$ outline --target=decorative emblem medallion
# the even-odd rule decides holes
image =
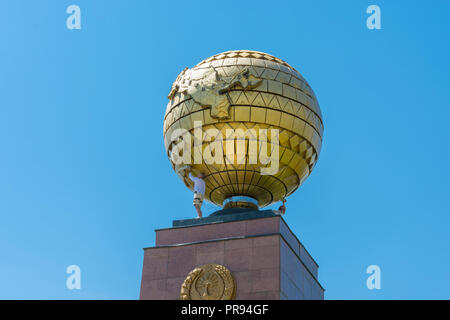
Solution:
[[[180,298],[182,300],[230,300],[234,299],[236,291],[236,287],[234,279],[230,271],[225,266],[214,264],[207,264],[196,268],[190,272],[181,287]]]

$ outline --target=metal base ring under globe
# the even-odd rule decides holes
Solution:
[[[255,199],[251,197],[245,196],[231,196],[233,197],[226,198],[223,203],[223,208],[225,209],[238,207],[239,208],[250,208],[258,210],[258,201]]]

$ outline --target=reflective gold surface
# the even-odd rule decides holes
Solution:
[[[169,95],[169,100],[164,121],[164,139],[167,153],[170,159],[174,150],[173,133],[178,129],[185,129],[193,142],[190,157],[194,174],[201,171],[205,173],[206,190],[205,198],[220,206],[227,197],[238,195],[248,196],[257,199],[260,207],[268,205],[294,192],[309,175],[317,160],[321,148],[323,129],[321,112],[314,93],[304,78],[296,70],[280,59],[264,53],[245,50],[224,52],[206,59],[192,68],[183,70],[173,85]],[[279,147],[279,170],[269,175],[262,175],[260,170],[268,165],[262,161],[263,153],[267,151],[266,158],[275,152],[274,145]],[[226,142],[245,141],[245,149],[235,147],[235,159],[226,159]],[[279,129],[279,134],[274,138],[267,133],[267,149],[256,143],[261,137],[261,129]],[[196,145],[194,121],[201,121],[200,128],[206,135],[201,144]],[[179,172],[179,176],[189,188],[193,188],[192,182]],[[244,130],[233,135],[227,135],[227,129]],[[213,162],[218,157],[224,157],[223,163]],[[180,167],[171,159],[174,170]],[[254,155],[257,159],[256,163],[250,160]],[[217,132],[223,137],[221,141]]]
[[[214,264],[208,264],[198,267],[191,271],[181,286],[180,299],[183,300],[230,300],[234,299],[236,291],[236,287],[234,279],[230,271],[225,266]]]

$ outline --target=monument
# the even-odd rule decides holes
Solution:
[[[261,209],[292,194],[311,173],[320,152],[323,133],[322,115],[314,92],[300,73],[284,61],[265,53],[247,50],[237,50],[214,55],[193,67],[182,71],[172,86],[164,120],[164,143],[171,164],[178,176],[190,190],[194,186],[183,170],[188,164],[194,174],[204,173],[205,199],[224,208],[201,219],[175,220],[171,228],[156,230],[156,241],[154,247],[144,249],[144,258],[140,299],[194,299],[198,300],[261,299],[323,299],[324,290],[318,281],[318,265],[287,225],[279,211]],[[191,208],[186,206],[186,214],[193,214]],[[295,208],[291,207],[288,214],[295,214]]]

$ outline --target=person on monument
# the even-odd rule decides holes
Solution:
[[[286,199],[284,198],[280,201],[282,201],[282,205],[277,209],[279,210],[274,210],[275,214],[279,215],[281,216],[285,214],[286,210],[286,205],[285,207]]]
[[[188,174],[189,179],[194,182],[194,193],[193,204],[196,209],[197,213],[197,217],[195,218],[202,218],[202,214],[201,207],[203,203],[203,201],[205,190],[205,184],[204,180],[203,180],[205,176],[203,172],[199,172],[198,177],[193,176],[191,170],[190,166],[186,166],[184,169],[184,175]]]

